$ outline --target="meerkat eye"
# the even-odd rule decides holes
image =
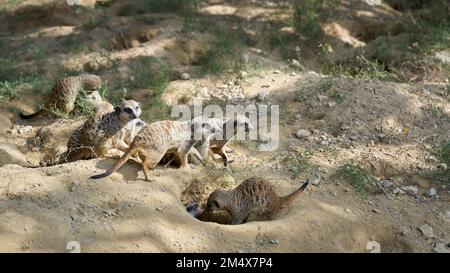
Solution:
[[[215,207],[220,208],[220,206],[218,202],[216,201],[213,202],[213,203]]]

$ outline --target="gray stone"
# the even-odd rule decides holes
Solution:
[[[182,73],[180,77],[181,77],[182,80],[190,80],[191,79],[191,75],[190,74],[185,72],[186,73]]]
[[[432,248],[432,252],[437,253],[450,253],[450,249],[447,248],[444,243],[437,243],[433,249]]]
[[[437,192],[435,188],[431,188],[427,191],[427,195],[430,197],[432,197],[437,195]]]
[[[419,227],[418,228],[418,229],[422,234],[424,236],[427,238],[434,238],[434,231],[430,224],[425,224]]]
[[[28,165],[27,164],[27,160],[24,154],[23,154],[18,150],[16,146],[8,143],[0,143],[0,166],[2,166],[8,164],[16,164],[22,166]]]
[[[262,91],[258,92],[258,93],[256,97],[258,101],[264,101],[268,94],[268,92],[266,91]]]
[[[401,188],[401,189],[409,195],[417,195],[418,193],[418,188],[415,186],[405,186]]]
[[[304,129],[301,129],[296,132],[296,136],[301,139],[307,138],[307,137],[311,135],[312,134],[308,131]]]
[[[398,188],[394,188],[393,193],[396,195],[401,195],[405,194],[405,191],[401,190],[403,189]]]
[[[390,180],[384,180],[382,184],[382,187],[386,189],[388,189],[394,187],[395,184]]]
[[[340,125],[340,129],[342,130],[346,130],[350,129],[350,126],[348,124],[344,123]]]

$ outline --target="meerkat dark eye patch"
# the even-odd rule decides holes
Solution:
[[[220,208],[220,206],[218,202],[216,201],[213,202],[213,203],[215,207]]]
[[[131,114],[133,113],[133,110],[131,108],[127,107],[125,109],[124,107],[124,112]]]

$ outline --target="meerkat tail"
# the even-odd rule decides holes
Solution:
[[[91,176],[90,179],[98,179],[109,176],[110,175],[116,171],[132,157],[134,153],[134,150],[129,149],[116,163],[113,167],[104,173],[97,175]]]
[[[23,119],[32,119],[39,116],[43,113],[43,110],[39,110],[41,111],[38,111],[32,114],[28,114],[20,113],[20,118]]]
[[[298,196],[299,195],[306,189],[309,184],[309,183],[307,180],[301,187],[288,195],[283,197],[283,206],[285,206],[285,207],[291,204]]]

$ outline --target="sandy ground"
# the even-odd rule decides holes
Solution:
[[[312,71],[301,71],[254,49],[248,49],[245,54],[265,65],[259,71],[222,76],[208,76],[187,80],[173,79],[162,96],[162,101],[171,106],[183,101],[191,102],[194,97],[225,101],[240,97],[244,98],[240,103],[245,105],[257,103],[280,106],[280,142],[277,150],[269,152],[260,151],[261,134],[258,141],[235,141],[231,143],[233,161],[227,169],[217,162],[206,167],[196,166],[190,171],[161,166],[154,171],[155,181],[147,182],[137,164],[131,161],[118,172],[101,180],[88,180],[92,174],[102,172],[114,163],[114,159],[95,159],[42,168],[32,168],[11,164],[0,166],[0,252],[68,252],[66,246],[71,241],[79,241],[82,252],[369,252],[371,241],[379,242],[382,252],[426,252],[449,251],[450,235],[450,181],[434,181],[423,174],[443,168],[435,150],[450,141],[450,108],[447,85],[443,82],[398,83],[386,81],[325,76]],[[297,188],[318,166],[321,171],[322,180],[318,186],[312,186],[288,209],[277,215],[273,221],[248,223],[236,226],[199,221],[185,211],[187,201],[203,203],[210,192],[219,187],[232,188],[249,176],[267,177],[275,186],[280,195],[285,195]],[[106,67],[101,73],[102,78],[111,81],[120,78],[125,81],[131,80],[127,70],[128,60],[140,56],[164,56],[181,71],[189,70],[192,62],[202,50],[200,40],[209,39],[207,34],[194,33],[185,39],[179,39],[180,20],[169,16],[149,27],[147,41],[115,51],[106,58],[97,51],[77,54],[57,51],[48,56],[47,62],[81,70],[97,65]],[[35,165],[45,156],[63,151],[70,133],[85,119],[24,122],[10,109],[17,108],[29,111],[45,98],[42,94],[29,94],[15,99],[0,99],[0,143],[16,145],[27,161],[19,165]],[[131,16],[108,21],[107,26],[83,32],[75,18],[82,16],[69,13],[63,18],[57,15],[58,7],[49,11],[50,17],[34,28],[28,29],[25,21],[19,21],[16,32],[1,27],[0,41],[9,41],[11,48],[22,50],[30,39],[38,45],[53,45],[53,36],[79,35],[94,48],[99,40],[110,42],[117,27],[128,34],[127,25],[140,26]],[[381,184],[387,180],[393,183],[392,189],[383,188],[378,194],[360,195],[348,184],[333,177],[334,171],[347,162],[356,162]],[[238,16],[251,18],[260,16],[259,9],[248,8],[239,10]],[[392,190],[413,185],[419,189],[417,194],[395,194]],[[148,90],[133,90],[132,97],[146,102]],[[212,5],[206,12],[233,12],[225,5]],[[49,65],[47,74],[52,75],[62,67]],[[301,129],[308,131],[308,136],[298,138],[295,133]],[[432,227],[432,234],[423,234],[424,225]],[[118,66],[107,67],[110,59],[120,62]],[[266,16],[284,16],[277,9]],[[427,193],[433,187],[438,196],[429,197]],[[292,176],[295,168],[301,169],[297,176]],[[291,160],[292,156],[299,156],[301,161]],[[41,61],[30,58],[32,64]]]

